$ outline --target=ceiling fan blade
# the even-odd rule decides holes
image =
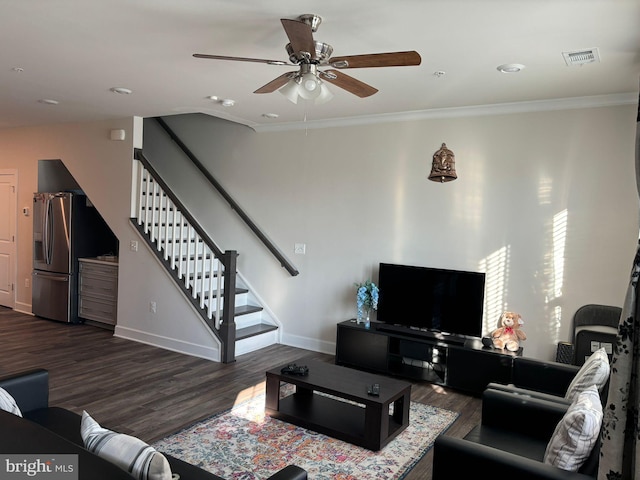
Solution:
[[[305,23],[295,20],[285,19],[281,19],[281,22],[289,40],[294,52],[305,52],[309,53],[311,59],[316,59],[315,46],[315,42],[313,38],[312,27]]]
[[[421,62],[421,56],[415,51],[408,51],[404,52],[397,52],[372,54],[356,55],[329,58],[328,64],[335,68],[357,68],[380,67],[403,66],[408,66],[419,65]]]
[[[289,81],[291,77],[296,72],[288,72],[281,75],[253,92],[259,94],[264,93],[271,93],[277,90],[283,86]]]
[[[336,70],[329,70],[325,72],[320,72],[322,79],[339,87],[344,89],[353,94],[359,97],[364,98],[374,94],[379,91],[373,87],[350,76]]]
[[[272,60],[251,58],[241,57],[223,56],[219,55],[199,54],[195,53],[197,54],[193,54],[193,57],[207,59],[226,60],[237,61],[252,62],[261,63],[265,63],[273,65],[292,65],[287,62],[278,60]]]

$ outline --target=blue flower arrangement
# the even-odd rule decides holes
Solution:
[[[377,310],[379,290],[376,284],[369,280],[362,283],[356,283],[355,285],[357,289],[356,294],[358,319],[365,318],[365,310],[371,310],[369,309]]]

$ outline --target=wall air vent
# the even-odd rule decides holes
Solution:
[[[563,52],[562,54],[566,62],[567,66],[580,65],[591,63],[600,62],[599,52],[597,48],[592,48],[583,50],[568,52]]]

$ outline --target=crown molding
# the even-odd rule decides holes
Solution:
[[[269,132],[310,129],[366,125],[384,123],[414,121],[434,119],[454,118],[539,112],[625,105],[635,105],[638,101],[638,92],[632,92],[627,93],[533,101],[435,109],[414,111],[386,114],[300,122],[294,122],[264,125],[243,123],[257,132]]]

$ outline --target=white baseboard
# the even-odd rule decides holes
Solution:
[[[33,315],[32,310],[32,306],[33,305],[24,303],[16,302],[14,308],[14,310],[20,313],[28,314],[29,315]]]
[[[126,327],[115,325],[114,336],[200,358],[221,362],[221,352],[219,347],[204,346],[178,340]],[[272,334],[259,335],[242,340],[237,343],[235,354],[237,356],[252,352],[268,346],[278,343],[303,349],[328,354],[335,355],[335,342],[320,341],[312,338],[282,333],[280,342],[278,342],[278,334],[275,330]]]
[[[304,349],[317,352],[334,355],[336,350],[336,346],[335,342],[331,342],[323,341],[311,338],[288,334],[283,332],[282,334],[280,343],[286,345]]]
[[[154,346],[168,350],[204,359],[220,362],[220,357],[221,353],[219,348],[203,345],[199,345],[154,334],[116,325],[114,332],[114,336]]]

